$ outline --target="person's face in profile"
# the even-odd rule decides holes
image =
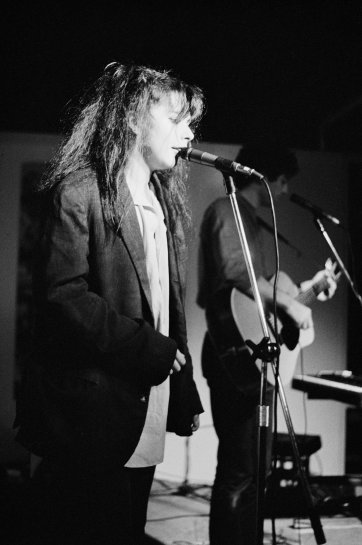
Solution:
[[[148,130],[144,142],[143,152],[144,158],[151,171],[168,169],[174,167],[176,163],[176,157],[179,148],[186,147],[193,140],[194,135],[190,127],[191,117],[189,115],[179,120],[179,116],[182,106],[181,98],[176,92],[161,97],[159,101],[151,106],[149,115]]]

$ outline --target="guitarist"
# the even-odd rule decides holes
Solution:
[[[219,440],[217,468],[212,494],[210,513],[210,545],[251,545],[255,543],[257,440],[256,408],[259,402],[259,373],[235,326],[230,310],[230,294],[233,287],[248,295],[252,295],[248,274],[236,227],[232,209],[228,197],[216,199],[206,210],[201,227],[200,237],[198,305],[205,310],[208,329],[204,341],[202,352],[202,368],[209,385],[214,426]],[[248,242],[260,294],[266,308],[271,308],[273,297],[273,287],[267,279],[267,264],[264,256],[260,225],[257,218],[258,208],[269,205],[268,195],[262,183],[252,177],[238,175],[234,180],[237,190],[236,195]],[[272,142],[253,142],[242,147],[234,161],[247,165],[264,174],[269,183],[274,201],[288,191],[288,182],[298,171],[297,159],[292,152]],[[321,301],[331,298],[336,288],[333,266],[317,273],[314,278],[294,287],[295,293],[288,294],[277,290],[277,307],[288,317],[298,329],[307,329],[314,326],[311,309],[294,299],[300,290],[306,290],[317,280],[326,277],[327,289],[318,296]],[[270,467],[272,433],[269,425],[267,467]],[[271,408],[273,404],[273,387],[269,384],[267,392],[267,403]]]

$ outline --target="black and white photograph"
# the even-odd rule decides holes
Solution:
[[[158,1],[50,2],[22,3],[15,0],[1,7],[0,227],[0,535],[3,545],[360,545],[362,541],[362,97],[362,8],[357,2],[234,0],[225,3],[197,0],[191,3]]]

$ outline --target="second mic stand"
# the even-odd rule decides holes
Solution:
[[[346,278],[351,288],[353,293],[361,306],[362,306],[362,296],[358,292],[345,266],[325,228],[319,216],[315,215],[314,218],[314,222],[316,226],[319,230],[326,241],[334,256],[339,266],[341,271]]]
[[[305,499],[309,516],[316,540],[318,545],[326,543],[322,525],[313,504],[311,492],[301,462],[294,430],[282,383],[277,370],[276,361],[279,354],[279,347],[270,341],[269,331],[253,266],[250,251],[235,194],[235,186],[232,177],[224,174],[225,190],[230,199],[251,285],[263,333],[263,338],[259,345],[245,341],[254,351],[253,357],[261,359],[260,403],[258,409],[258,453],[257,476],[256,524],[257,545],[263,545],[264,504],[266,473],[266,449],[267,429],[269,425],[269,408],[266,404],[267,370],[268,363],[272,363],[272,367],[290,439],[303,494]]]

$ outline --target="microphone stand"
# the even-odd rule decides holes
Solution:
[[[346,278],[351,288],[353,293],[357,299],[360,305],[362,306],[362,296],[358,292],[344,264],[332,242],[319,216],[315,214],[314,218],[314,222],[317,228],[322,234],[333,254],[342,272]]]
[[[245,341],[254,351],[253,357],[262,361],[261,369],[260,392],[258,411],[258,448],[257,471],[256,518],[256,527],[257,545],[263,545],[264,532],[263,528],[264,520],[264,507],[266,472],[266,450],[267,430],[269,426],[269,408],[266,404],[267,370],[267,364],[271,363],[290,439],[303,493],[305,498],[312,528],[318,545],[326,543],[322,526],[313,504],[311,492],[302,466],[291,418],[282,383],[278,373],[276,361],[280,352],[279,345],[270,341],[269,331],[253,266],[250,251],[235,194],[236,190],[232,176],[223,174],[226,192],[230,199],[251,285],[263,333],[263,338],[259,345],[255,345],[249,341]]]

